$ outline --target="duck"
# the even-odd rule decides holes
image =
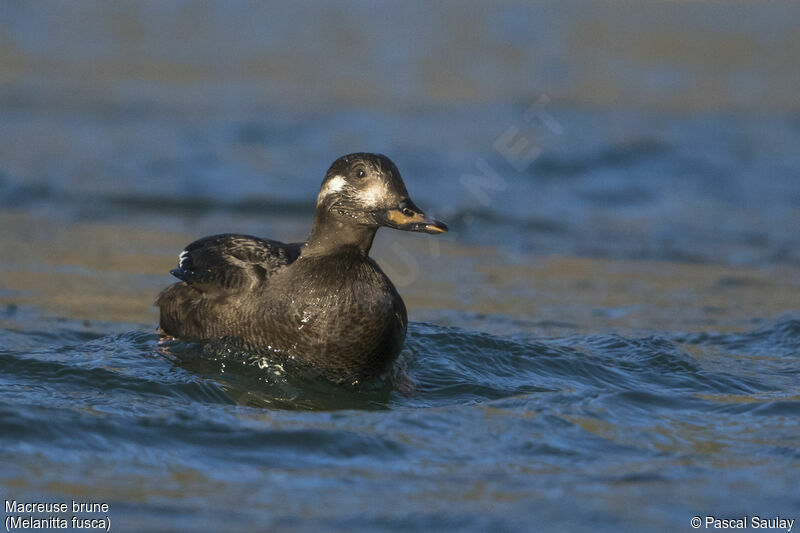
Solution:
[[[395,286],[369,254],[378,228],[385,227],[406,231],[439,234],[449,231],[445,223],[427,215],[411,200],[397,166],[383,154],[354,153],[337,158],[327,170],[317,197],[311,232],[304,243],[288,243],[241,234],[218,234],[196,240],[181,250],[177,267],[169,272],[180,280],[161,291],[154,303],[160,310],[159,333],[163,337],[192,342],[226,341],[250,354],[307,367],[331,381],[357,383],[386,374],[401,351],[407,333],[408,321],[406,307]]]

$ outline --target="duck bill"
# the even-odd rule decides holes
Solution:
[[[432,234],[440,234],[448,231],[447,225],[443,222],[428,216],[410,200],[405,200],[396,207],[377,213],[377,217],[380,224],[389,227],[406,231],[422,232]]]

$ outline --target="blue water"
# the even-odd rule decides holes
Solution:
[[[144,523],[186,529],[247,528],[376,530],[491,529],[495,530],[599,528],[683,527],[693,515],[739,516],[744,512],[785,515],[797,508],[798,360],[800,320],[787,318],[750,331],[732,334],[657,334],[628,338],[612,334],[550,338],[510,338],[414,322],[399,365],[405,373],[399,390],[391,384],[365,391],[350,391],[321,383],[304,383],[232,362],[179,362],[160,353],[157,336],[144,329],[108,334],[67,322],[49,324],[46,330],[3,331],[2,398],[4,485],[19,498],[75,494],[108,502],[120,526],[137,529]]]
[[[19,501],[108,502],[112,531],[685,531],[693,516],[800,518],[800,232],[800,118],[797,96],[796,5],[788,3],[680,4],[514,3],[393,7],[351,1],[333,7],[259,7],[237,2],[80,5],[9,1],[0,10],[0,267],[0,497]],[[450,233],[438,237],[380,230],[372,254],[396,284],[409,309],[409,334],[401,356],[387,378],[349,388],[250,364],[206,347],[158,338],[152,300],[166,286],[182,246],[206,234],[237,231],[292,242],[307,237],[322,173],[341,154],[365,150],[385,153],[397,163],[415,203],[450,225]]]
[[[524,112],[523,106],[463,107],[400,119],[356,112],[370,126],[358,138],[379,137],[397,162],[416,201],[449,222],[453,231],[442,240],[381,230],[374,252],[406,297],[412,322],[402,355],[387,379],[351,390],[208,355],[196,346],[158,341],[151,301],[169,279],[178,249],[195,237],[221,231],[240,231],[293,241],[305,237],[324,162],[300,157],[306,150],[332,154],[328,139],[341,138],[346,113],[301,115],[289,122],[220,118],[100,117],[16,109],[2,125],[6,145],[22,142],[7,132],[68,132],[65,140],[49,147],[62,169],[18,152],[6,156],[1,184],[5,224],[0,342],[0,455],[3,494],[22,501],[107,501],[115,529],[446,530],[622,530],[685,528],[692,516],[789,516],[800,507],[795,475],[800,465],[798,221],[797,143],[800,132],[791,116],[711,113],[698,116],[554,109],[571,141],[553,139],[545,152],[520,173],[497,150],[477,148],[461,137],[441,154],[434,139],[446,124],[492,117],[500,132]],[[504,188],[485,189],[488,203],[464,185],[463,176],[477,174],[481,159],[502,177]],[[244,171],[234,162],[274,148],[281,138],[293,138],[274,157]],[[616,115],[628,137],[620,141],[597,126]],[[161,135],[175,155],[162,160],[150,138]],[[398,121],[420,146],[406,146],[395,132]],[[81,147],[87,137],[112,139],[87,153]],[[133,129],[132,148],[117,147]],[[765,133],[778,139],[765,150]],[[271,130],[269,142],[255,134]]]

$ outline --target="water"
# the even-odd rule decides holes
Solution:
[[[676,526],[698,513],[738,516],[745,511],[783,515],[797,508],[796,480],[798,419],[797,346],[800,341],[800,320],[787,318],[744,333],[625,337],[614,334],[511,338],[424,323],[413,323],[401,363],[414,384],[413,392],[390,389],[354,392],[319,383],[290,383],[250,367],[180,364],[158,355],[156,335],[144,330],[110,334],[77,323],[48,324],[47,330],[5,331],[2,355],[4,486],[17,497],[96,498],[108,502],[122,529],[171,524],[184,528],[326,528],[354,530],[447,528],[517,530],[533,525],[564,530],[591,524],[597,528]],[[367,500],[392,505],[366,505]]]
[[[191,19],[178,2],[91,11],[98,27],[82,28],[87,11],[65,13],[55,6],[12,2],[0,8],[10,45],[0,42],[0,61],[8,80],[0,92],[0,493],[18,501],[107,502],[113,530],[554,531],[688,530],[692,516],[800,518],[796,473],[800,465],[800,179],[800,119],[796,104],[796,57],[790,4],[687,7],[679,13],[657,6],[659,22],[678,32],[687,49],[666,47],[644,7],[584,6],[592,22],[565,9],[507,4],[478,8],[487,28],[477,29],[453,7],[384,13],[361,3],[346,6],[372,23],[365,29],[325,8],[298,36],[291,29],[303,10],[251,14],[253,23],[239,29],[243,4],[203,5]],[[358,150],[383,151],[396,162],[416,203],[450,225],[451,233],[436,237],[380,230],[373,253],[405,298],[411,321],[406,345],[390,377],[352,389],[203,355],[198,346],[158,340],[153,298],[168,282],[180,248],[200,235],[239,231],[293,242],[306,238],[323,170],[339,155]],[[336,69],[317,52],[322,39],[337,57],[361,53],[337,35],[369,38],[414,30],[408,50],[385,43],[358,56],[376,73],[393,64],[393,75],[353,84],[354,68]],[[617,59],[634,54],[615,39],[633,34],[651,77]],[[209,35],[240,36],[218,47],[195,37],[198,23]],[[735,37],[764,53],[751,55],[718,45]],[[696,65],[696,47],[717,52],[714,62]],[[514,135],[525,137],[536,152],[511,150]],[[610,64],[608,77],[586,70],[587,61]],[[310,71],[331,82],[330,93],[310,83]],[[523,73],[542,81],[540,90],[524,85]],[[97,72],[81,70],[87,57],[99,65]],[[430,77],[444,63],[453,76]],[[526,20],[541,30],[529,37]]]

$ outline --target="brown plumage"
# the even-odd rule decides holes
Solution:
[[[445,224],[427,216],[411,201],[396,166],[386,156],[362,153],[345,156],[334,162],[326,174],[319,193],[312,232],[306,242],[288,244],[245,235],[225,234],[202,238],[186,247],[173,274],[182,281],[163,290],[154,303],[161,309],[160,330],[167,335],[190,341],[226,340],[249,352],[312,366],[331,379],[353,381],[374,377],[388,369],[402,347],[407,327],[406,307],[391,281],[368,255],[375,233],[380,226],[431,233],[447,232]]]

